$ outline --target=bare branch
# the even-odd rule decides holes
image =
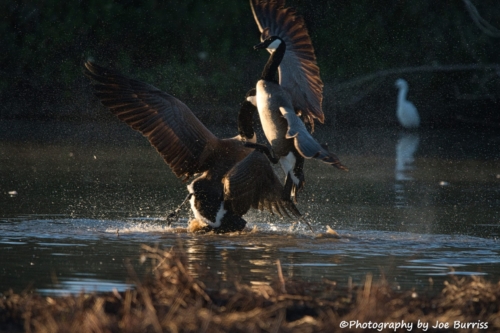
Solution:
[[[474,22],[482,32],[491,37],[498,38],[500,38],[500,30],[495,27],[482,18],[479,13],[476,7],[472,4],[470,0],[463,0],[467,10],[471,16],[471,17]]]
[[[457,65],[426,65],[413,67],[395,68],[379,71],[360,77],[355,78],[334,86],[332,90],[335,93],[354,87],[362,85],[373,80],[392,75],[396,75],[412,73],[427,72],[444,72],[467,71],[482,71],[495,70],[500,77],[500,64],[459,64]]]

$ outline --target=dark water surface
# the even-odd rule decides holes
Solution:
[[[74,125],[58,123],[36,124],[5,120],[0,126],[0,292],[11,288],[18,292],[30,287],[47,294],[87,291],[123,290],[131,285],[126,268],[128,262],[142,275],[146,267],[140,264],[141,244],[167,248],[182,243],[191,265],[198,265],[225,280],[239,280],[250,283],[268,283],[276,278],[276,259],[280,260],[286,277],[311,281],[332,280],[344,285],[350,279],[360,284],[369,272],[377,277],[384,276],[396,288],[428,289],[431,277],[435,286],[451,275],[483,275],[497,282],[500,275],[500,132],[479,130],[430,130],[408,133],[384,129],[360,129],[332,134],[325,130],[314,133],[319,140],[331,143],[330,147],[351,170],[346,174],[315,161],[306,161],[306,187],[299,199],[299,208],[314,228],[314,234],[303,223],[252,211],[246,217],[250,231],[240,235],[197,235],[173,232],[160,219],[181,202],[187,191],[145,139],[120,124],[101,125],[89,124]],[[341,239],[317,237],[329,226],[341,235]],[[186,226],[190,213],[183,209],[183,218],[175,225]]]

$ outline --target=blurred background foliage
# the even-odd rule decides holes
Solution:
[[[0,95],[2,102],[1,117],[56,117],[73,113],[67,106],[76,104],[89,105],[88,82],[82,75],[82,63],[88,59],[146,81],[178,97],[190,105],[202,105],[210,108],[220,105],[235,106],[257,79],[267,58],[267,53],[254,51],[252,47],[260,38],[247,1],[221,0],[120,1],[103,0],[61,1],[57,0],[29,1],[0,1],[0,31],[2,50],[0,54]],[[319,1],[295,0],[286,3],[296,8],[305,20],[313,40],[325,87],[325,97],[346,103],[326,103],[326,108],[349,110],[348,97],[359,93],[356,88],[328,97],[336,86],[360,76],[385,69],[411,67],[423,65],[484,64],[499,62],[500,39],[487,36],[474,24],[462,1],[352,0]],[[482,17],[496,27],[500,27],[500,2],[496,0],[482,0],[475,3]],[[442,89],[447,78],[426,75],[415,77],[417,94]],[[396,75],[377,83],[377,87],[389,92],[381,99],[396,95],[393,85]],[[468,86],[476,79],[463,73],[446,76],[452,83],[462,79]],[[486,84],[490,90],[500,88],[489,74]],[[368,99],[368,104],[382,102]],[[359,86],[358,90],[365,91],[366,87]]]

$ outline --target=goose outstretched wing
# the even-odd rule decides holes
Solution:
[[[297,15],[293,8],[284,8],[285,0],[250,0],[253,15],[261,33],[261,41],[270,36],[278,36],[286,42],[286,51],[279,68],[279,83],[292,97],[294,108],[301,111],[305,121],[309,122],[314,130],[314,119],[324,123],[324,115],[322,110],[323,88],[323,83],[320,76],[312,43],[302,17]]]
[[[84,74],[94,81],[95,94],[101,102],[107,108],[121,120],[137,131],[141,132],[157,150],[176,175],[186,181],[193,175],[207,170],[209,166],[206,162],[213,150],[219,139],[208,130],[198,119],[186,105],[176,98],[148,84],[124,76],[117,72],[99,66],[89,61],[85,65]]]
[[[280,112],[287,121],[288,125],[286,136],[287,139],[294,138],[294,145],[298,152],[306,159],[316,158],[339,169],[347,171],[348,169],[342,164],[337,156],[329,151],[327,147],[319,144],[307,130],[304,124],[296,114],[290,109],[284,107],[280,107]]]
[[[282,199],[283,187],[274,172],[267,157],[259,151],[253,151],[230,170],[222,180],[224,188],[224,199],[227,204],[231,205],[232,210],[238,214],[245,214],[251,208],[255,208],[261,210],[267,210],[272,213],[276,213],[281,216],[288,216],[292,215],[298,217],[301,215],[299,211],[290,199]]]

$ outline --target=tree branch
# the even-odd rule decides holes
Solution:
[[[476,70],[481,71],[496,70],[497,75],[500,76],[500,64],[459,64],[457,65],[427,65],[412,67],[396,68],[378,71],[361,77],[358,77],[337,85],[332,88],[333,92],[337,93],[350,88],[362,85],[373,80],[392,75],[396,75],[412,73],[427,72],[444,72],[467,71],[474,71]]]
[[[494,38],[500,38],[500,30],[495,27],[482,18],[479,13],[477,9],[470,1],[471,0],[462,0],[465,4],[466,8],[474,22],[481,31],[487,35]]]

